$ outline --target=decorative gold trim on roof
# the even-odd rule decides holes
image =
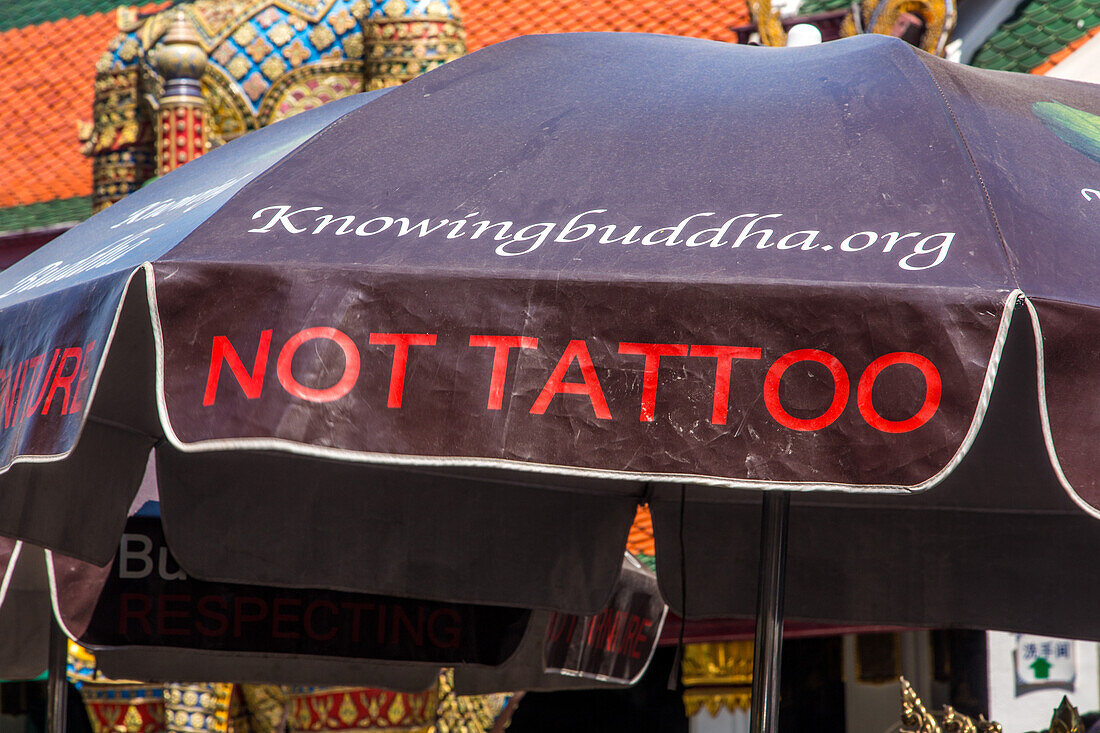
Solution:
[[[288,697],[286,688],[276,685],[245,685],[234,685],[230,706],[230,728],[233,733],[285,733],[286,729],[287,705]]]
[[[1076,708],[1071,704],[1066,696],[1063,696],[1062,701],[1055,710],[1048,733],[1085,733],[1085,728]]]
[[[787,40],[787,34],[783,27],[778,12],[773,11],[770,0],[750,0],[750,9],[754,20],[757,26],[760,43],[765,46],[780,47],[786,46]]]
[[[248,103],[242,98],[239,86],[216,67],[209,66],[202,80],[203,95],[206,99],[210,115],[208,137],[213,148],[246,133],[256,127]]]
[[[371,18],[372,4],[359,0],[346,6],[335,0],[193,0],[145,17],[133,9],[120,10],[116,19],[122,33],[111,40],[97,67],[95,121],[80,130],[85,153],[94,157],[94,210],[99,210],[135,190],[165,164],[155,160],[155,142],[164,134],[165,66],[171,24],[182,19],[191,31],[189,40],[210,57],[199,81],[204,109],[195,108],[193,119],[183,120],[190,130],[202,126],[184,157],[172,151],[172,160],[181,163],[252,130],[341,97],[364,91],[400,84],[465,53],[465,33],[455,4],[436,0],[409,16],[406,0],[389,0],[384,11]],[[200,91],[187,84],[189,99]],[[175,100],[183,86],[174,82]]]
[[[209,50],[223,41],[242,27],[242,23],[256,15],[268,7],[275,7],[286,11],[310,24],[318,23],[337,0],[200,0],[188,6],[189,12],[197,26]]]
[[[901,676],[900,681],[902,702],[901,727],[901,733],[943,733],[937,720],[925,707],[910,684],[905,678]]]
[[[367,89],[372,90],[398,85],[465,54],[465,33],[460,21],[441,17],[407,16],[400,18],[374,17],[364,28],[365,73]]]
[[[306,110],[312,109],[329,101],[363,91],[363,65],[361,61],[341,60],[317,62],[306,67],[285,73],[273,84],[264,97],[257,117],[261,124],[267,125]]]
[[[981,715],[976,721],[968,716],[961,714],[951,706],[945,706],[939,718],[927,710],[905,677],[900,677],[902,701],[902,709],[900,733],[1002,733],[1002,727],[999,723],[987,720]],[[1064,731],[1061,733],[1085,733],[1081,731]],[[1052,727],[1051,733],[1055,733]]]
[[[233,685],[228,683],[168,683],[164,687],[165,720],[168,733],[227,733],[229,721],[229,708]]]
[[[970,717],[958,713],[952,706],[945,705],[943,716],[943,730],[950,733],[978,733],[978,727]]]
[[[317,0],[297,2],[293,0],[194,0],[150,16],[140,18],[136,13],[123,15],[121,7],[118,23],[120,30],[126,33],[137,31],[140,44],[134,46],[134,53],[152,48],[168,30],[176,12],[183,12],[191,22],[205,51],[212,53],[218,45],[231,36],[242,46],[247,46],[256,35],[255,29],[247,22],[266,9],[273,7],[287,11],[293,19],[308,25],[318,24],[337,0]]]
[[[681,673],[684,686],[751,685],[753,665],[754,642],[750,640],[739,641],[704,643],[690,643],[684,645]]]
[[[925,22],[925,29],[917,46],[927,52],[941,57],[945,54],[947,42],[956,21],[955,5],[951,0],[861,0],[859,26],[857,27],[854,16],[850,15],[845,18],[842,24],[840,33],[843,38],[862,32],[868,32],[885,35],[891,35],[895,24],[904,13],[911,13],[920,17]]]
[[[690,718],[705,708],[714,717],[724,708],[732,712],[750,709],[754,646],[752,639],[741,641],[694,643],[685,644],[682,651],[681,678],[686,688],[683,697],[686,712]]]
[[[459,696],[454,694],[452,669],[446,668],[441,672],[439,686],[439,699],[437,707],[437,718],[432,733],[490,733],[507,704],[509,694]]]
[[[686,716],[693,717],[705,709],[712,717],[716,717],[723,708],[731,712],[748,711],[751,707],[751,688],[737,688],[712,691],[702,690],[686,691],[683,695]]]

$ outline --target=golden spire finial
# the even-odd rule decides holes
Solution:
[[[150,53],[150,63],[165,80],[164,89],[159,99],[157,127],[157,172],[163,175],[181,166],[202,154],[206,147],[206,112],[201,80],[207,65],[207,53],[196,29],[183,9],[177,8],[167,30]]]
[[[1062,700],[1059,706],[1055,710],[1048,733],[1085,733],[1085,728],[1076,708],[1071,704],[1066,696],[1063,696]]]
[[[196,87],[205,70],[208,58],[200,37],[196,29],[182,9],[177,9],[169,27],[155,47],[155,57],[152,61],[157,71],[169,82],[177,80],[194,80]]]

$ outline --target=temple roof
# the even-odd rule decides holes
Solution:
[[[799,8],[799,13],[803,15],[809,15],[817,13],[843,9],[847,8],[851,6],[850,0],[804,0]]]
[[[1019,5],[1014,15],[994,33],[977,52],[971,62],[976,66],[1008,71],[1043,73],[1100,30],[1100,0],[1028,0]]]
[[[464,0],[462,7],[469,51],[523,34],[598,31],[641,32],[688,36],[733,42],[738,38],[731,28],[751,22],[747,3],[742,1],[696,0],[675,3],[664,0],[530,0],[521,3],[513,0]]]
[[[91,161],[81,154],[77,131],[78,122],[90,118],[94,91],[95,61],[102,52],[108,39],[117,32],[114,13],[98,13],[88,16],[52,19],[43,23],[7,29],[0,36],[0,59],[5,68],[0,75],[0,103],[6,111],[0,129],[0,150],[4,151],[0,178],[5,183],[0,189],[0,210],[33,203],[88,197],[91,192]],[[0,212],[1,231],[10,231],[9,222],[26,218],[33,227],[50,223],[47,208],[23,212]],[[46,11],[48,5],[63,5],[40,1],[29,4],[33,10]],[[5,16],[4,25],[11,23],[11,16]],[[93,5],[90,1],[73,5]],[[84,216],[91,212],[89,203]]]
[[[972,65],[984,68],[1027,73],[1045,73],[1092,37],[1100,33],[1100,0],[1025,0],[1017,5],[1015,12],[984,41],[969,61]],[[850,0],[804,0],[799,9],[799,14],[806,15],[850,7]],[[965,4],[959,12],[965,12]]]
[[[105,13],[127,3],[116,0],[17,0],[17,2],[8,2],[3,4],[3,11],[0,15],[0,31],[47,23],[62,19]]]
[[[0,19],[0,101],[7,111],[0,127],[0,149],[5,151],[0,170],[0,234],[56,225],[86,218],[91,212],[92,172],[90,159],[82,154],[77,125],[91,119],[96,62],[118,32],[115,9],[128,4],[117,0],[26,0],[5,4]],[[519,3],[508,0],[466,0],[463,10],[469,51],[524,33],[586,31],[635,31],[697,36],[721,40],[735,40],[731,27],[748,22],[748,7],[742,2],[727,3],[720,0],[695,0],[685,3],[668,3],[663,0],[535,0]],[[141,12],[150,12],[167,3],[140,7]]]
[[[0,170],[0,235],[65,224],[86,217],[91,211],[92,176],[90,159],[82,154],[77,125],[91,120],[96,62],[118,32],[116,8],[126,4],[117,0],[25,0],[5,3],[0,15],[0,102],[7,111],[0,127],[0,147],[4,152]],[[750,22],[746,0],[690,0],[680,3],[655,0],[464,0],[462,7],[469,52],[516,35],[539,32],[632,31],[687,35],[726,41],[737,39],[732,29]],[[982,46],[973,59],[974,65],[1005,70],[1043,73],[1100,31],[1100,0],[1025,0]],[[849,6],[848,0],[804,0],[801,15]],[[151,12],[169,4],[164,2],[142,5],[140,12]],[[371,0],[372,7],[385,0]],[[301,4],[306,0],[285,0]]]
[[[651,514],[647,505],[643,505],[638,508],[634,522],[629,533],[626,549],[652,570],[655,570],[655,543],[653,531]]]

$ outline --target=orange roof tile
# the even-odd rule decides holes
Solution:
[[[466,0],[463,4],[468,49],[472,51],[523,34],[593,31],[629,31],[691,36],[726,41],[736,41],[736,34],[729,28],[751,22],[747,3],[743,1],[698,0],[688,3],[673,3],[661,0],[530,0]]]
[[[1037,75],[1043,75],[1047,73],[1094,37],[1100,35],[1100,25],[1091,29],[1084,35],[1076,39],[1070,43],[1064,48],[1052,54],[1043,63],[1032,69],[1029,73]]]
[[[0,32],[0,105],[6,110],[0,128],[0,144],[4,162],[0,168],[0,208],[91,194],[91,161],[81,154],[77,131],[78,122],[91,119],[94,90],[95,62],[117,30],[116,15],[112,12],[57,21]]]
[[[116,13],[108,12],[16,28],[0,33],[0,104],[6,111],[0,125],[0,209],[51,200],[87,196],[92,190],[91,161],[81,153],[76,124],[91,120],[95,75],[94,64],[117,31]],[[514,36],[535,33],[591,31],[632,31],[694,36],[727,41],[737,40],[730,28],[750,22],[745,0],[729,3],[716,0],[697,0],[693,3],[668,3],[661,0],[524,0],[466,0],[464,17],[470,51]]]
[[[626,550],[633,554],[655,556],[655,543],[653,533],[651,513],[648,506],[642,504],[637,510],[635,519],[629,533]]]

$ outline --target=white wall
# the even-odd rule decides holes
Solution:
[[[901,703],[900,684],[896,681],[878,684],[862,683],[857,680],[856,667],[856,635],[847,635],[844,639],[844,662],[846,729],[848,733],[886,733],[900,729]],[[932,665],[930,636],[928,631],[913,631],[900,634],[901,674],[912,684],[918,695],[927,705],[932,694]]]
[[[1094,36],[1046,74],[1054,77],[1096,83],[1100,83],[1100,34]]]
[[[689,719],[689,733],[748,733],[749,729],[750,716],[748,711],[741,711],[731,712],[725,708],[720,709],[717,716],[712,716],[705,708]]]
[[[1048,637],[1024,637],[1018,634],[990,631],[987,635],[990,717],[1004,726],[1004,733],[1020,733],[1048,728],[1053,712],[1065,694],[1082,714],[1100,709],[1100,676],[1098,672],[1098,645],[1092,642],[1070,641],[1073,653],[1072,671],[1073,683],[1065,685],[1068,689],[1050,686],[1047,690],[1028,685],[1037,681],[1025,671],[1022,676],[1018,669],[1020,646],[1024,642]],[[1050,677],[1064,679],[1070,677],[1061,670],[1050,673]],[[1051,640],[1055,642],[1068,640]]]

